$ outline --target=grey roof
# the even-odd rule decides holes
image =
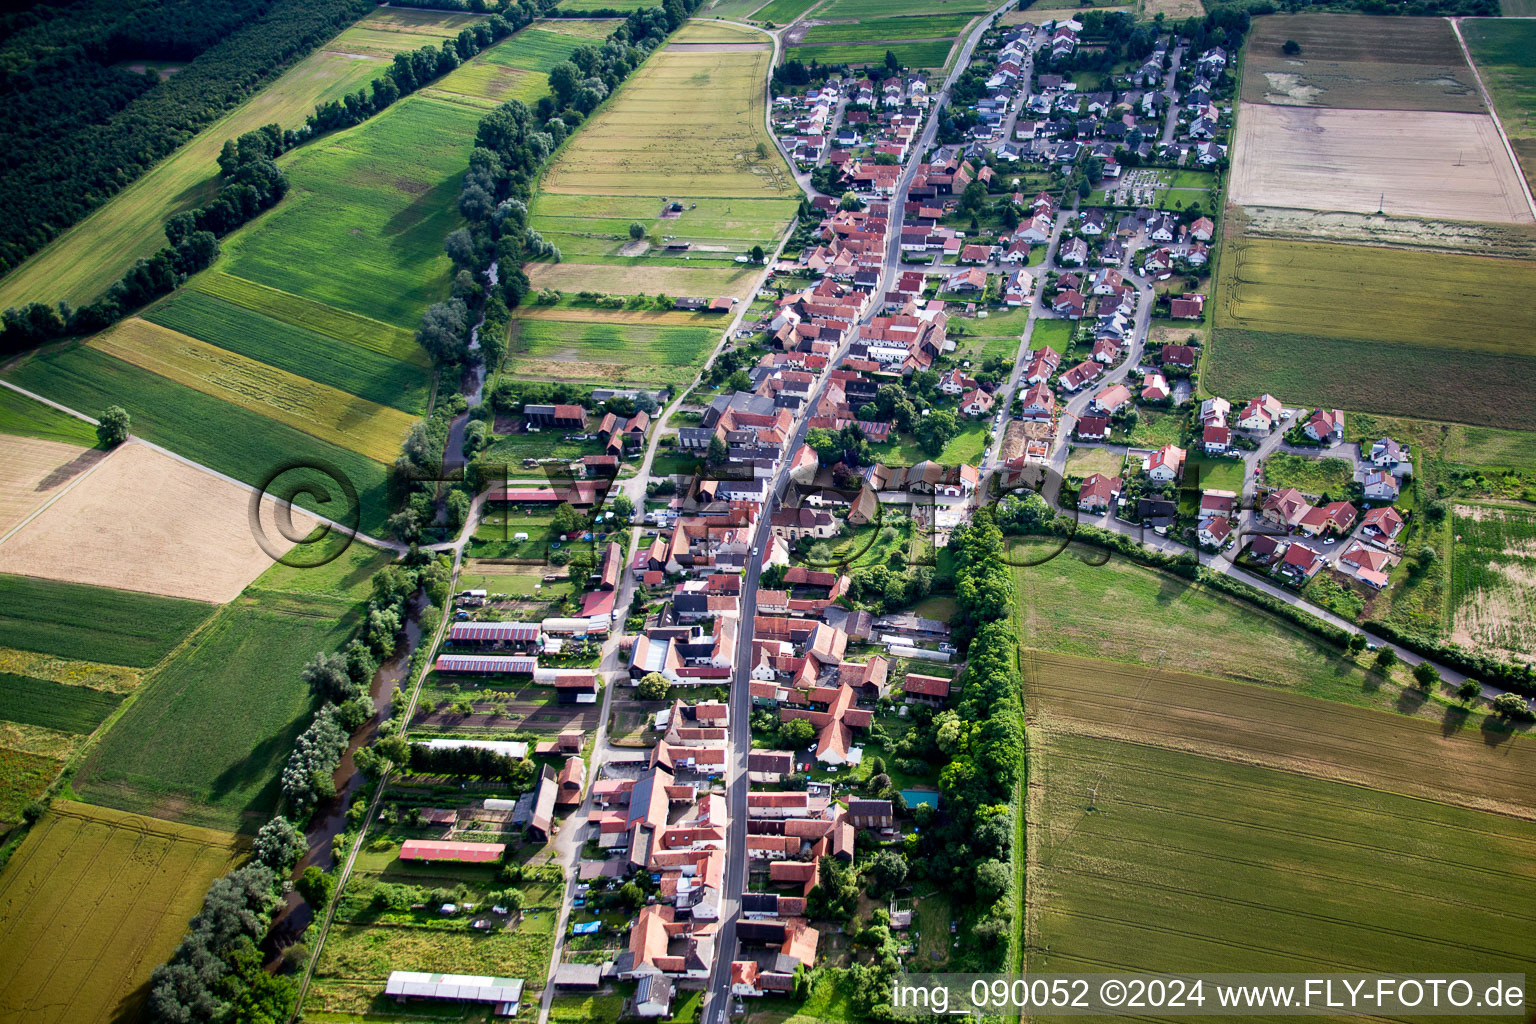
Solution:
[[[516,1004],[520,1001],[524,985],[523,979],[465,975],[431,974],[423,972],[392,971],[386,984],[386,994],[398,997],[447,999],[475,1002]]]

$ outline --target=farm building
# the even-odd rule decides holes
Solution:
[[[525,647],[538,644],[542,637],[540,628],[537,624],[513,622],[458,622],[451,626],[448,638],[450,643],[463,644]]]
[[[430,974],[422,972],[392,971],[386,983],[385,994],[402,1003],[417,999],[465,1002],[493,1005],[496,1016],[512,1017],[518,1013],[524,985],[523,979],[460,975]]]
[[[505,844],[438,840],[408,839],[402,844],[400,859],[408,861],[449,861],[463,863],[495,863],[500,860],[506,848]]]
[[[501,674],[512,675],[533,675],[538,668],[537,659],[528,656],[492,655],[442,654],[436,660],[433,667],[435,672],[483,675]]]
[[[528,743],[520,741],[475,740],[444,738],[434,738],[426,741],[423,745],[432,749],[446,749],[473,748],[486,750],[497,754],[515,759],[527,758]]]
[[[538,841],[547,841],[552,834],[555,808],[560,789],[555,772],[552,767],[545,765],[541,771],[538,787],[535,792],[533,806],[528,825],[530,835]]]

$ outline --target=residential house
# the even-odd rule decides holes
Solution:
[[[1056,399],[1054,394],[1044,381],[1031,386],[1022,397],[1022,419],[1039,422],[1049,422],[1054,418]]]
[[[1310,579],[1322,569],[1325,563],[1314,551],[1302,544],[1298,543],[1289,545],[1276,570],[1279,575],[1295,583],[1300,583]]]
[[[1075,427],[1075,434],[1080,439],[1102,441],[1108,440],[1111,434],[1111,423],[1108,416],[1097,414],[1086,414],[1078,418]]]
[[[1367,510],[1362,519],[1362,533],[1371,538],[1383,541],[1392,541],[1404,527],[1405,523],[1400,513],[1391,505]]]
[[[1267,432],[1279,421],[1282,411],[1281,403],[1273,396],[1266,393],[1248,402],[1239,413],[1236,420],[1237,427],[1245,430]]]
[[[1201,546],[1213,550],[1219,550],[1225,545],[1232,534],[1233,528],[1230,519],[1223,516],[1218,516],[1205,521],[1200,524],[1197,531],[1197,537]]]
[[[1159,482],[1170,482],[1180,477],[1187,454],[1184,449],[1170,444],[1162,447],[1151,453],[1145,461],[1144,469],[1149,479]]]
[[[1117,502],[1123,486],[1122,477],[1108,477],[1099,473],[1094,473],[1084,480],[1078,491],[1078,509],[1097,513],[1113,508]]]
[[[1321,443],[1331,443],[1342,439],[1344,426],[1342,411],[1317,409],[1302,429],[1306,436]]]

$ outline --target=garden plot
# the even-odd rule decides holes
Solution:
[[[140,444],[130,443],[114,451],[103,463],[33,520],[0,545],[0,571],[57,580],[214,602],[228,602],[273,562],[254,537],[248,517],[249,491]],[[296,510],[293,523],[298,531],[308,532],[315,520]],[[276,539],[281,535],[269,528],[266,535]]]
[[[1427,111],[1334,110],[1242,103],[1238,122],[1230,197],[1237,204],[1362,213],[1382,211],[1389,214],[1522,224],[1533,221],[1520,180],[1489,115]]]

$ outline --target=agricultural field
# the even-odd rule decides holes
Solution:
[[[681,25],[669,38],[669,44],[745,43],[750,44],[761,44],[769,40],[763,31],[725,22],[704,20],[695,18]]]
[[[419,415],[425,410],[431,385],[430,372],[417,361],[402,361],[304,327],[298,326],[195,290],[185,290],[145,312],[146,320],[285,372],[380,405]]]
[[[1307,494],[1320,495],[1325,493],[1342,494],[1353,480],[1353,467],[1350,461],[1342,458],[1314,458],[1277,452],[1266,459],[1263,472],[1264,484],[1274,488],[1294,488]]]
[[[249,517],[250,495],[242,488],[136,442],[117,448],[37,516],[0,544],[0,572],[218,603],[230,601],[273,562],[254,536]],[[294,518],[295,530],[306,534],[315,522],[299,512]],[[276,543],[282,534],[267,528],[266,535]],[[284,540],[278,554],[292,546]]]
[[[914,15],[935,15],[980,14],[992,10],[996,5],[988,3],[984,0],[831,0],[816,11],[817,18],[835,19],[843,18],[872,19],[891,16]]]
[[[244,845],[232,834],[166,822],[58,799],[21,844],[0,879],[0,904],[7,908],[0,920],[0,1018],[52,1024],[89,1020],[134,1020],[142,1016],[151,970],[169,956],[200,907],[209,882],[229,871],[246,855]]]
[[[717,318],[721,323],[715,328],[700,327],[642,326],[624,322],[612,323],[518,318],[513,324],[505,368],[522,379],[572,379],[680,386],[690,382],[713,349],[726,318]]]
[[[759,7],[751,14],[753,20],[771,23],[777,25],[787,25],[799,18],[815,5],[818,0],[770,0],[770,2]]]
[[[539,193],[529,223],[560,250],[565,261],[628,268],[672,268],[700,273],[724,271],[732,275],[755,273],[733,262],[736,256],[748,253],[754,244],[770,251],[796,207],[793,200],[703,197],[689,200],[682,212],[663,217],[664,200],[660,197],[582,196]],[[643,259],[620,255],[630,244],[629,227],[637,222],[644,227],[649,248]],[[673,242],[689,242],[693,247],[684,255],[673,255],[658,247]],[[620,290],[610,285],[605,290],[612,292]]]
[[[258,414],[381,463],[392,462],[414,420],[409,414],[379,405],[138,318],[130,318],[91,340],[90,347],[214,398]]]
[[[1193,674],[1161,665],[1139,666],[1025,650],[1023,659],[1031,720],[1049,732],[1168,747],[1208,757],[1240,759],[1248,764],[1520,818],[1536,826],[1536,812],[1525,795],[1536,776],[1536,741],[1497,730],[1485,735],[1483,716],[1458,715],[1461,724],[1446,725],[1390,711],[1346,706],[1295,692]]]
[[[1244,103],[1238,119],[1230,191],[1230,201],[1243,205],[1418,216],[1517,224],[1533,221],[1520,178],[1505,150],[1489,115],[1432,111],[1360,111]]]
[[[98,464],[107,455],[103,451],[52,440],[0,434],[0,542],[29,516],[62,493],[69,483]]]
[[[1354,243],[1422,248],[1490,256],[1536,259],[1536,224],[1494,224],[1431,218],[1300,210],[1275,207],[1232,207],[1228,207],[1224,232],[1249,237],[1269,237],[1302,241]]]
[[[1456,505],[1452,522],[1451,597],[1454,641],[1504,657],[1536,661],[1536,512],[1528,507],[1504,507],[1489,505]]]
[[[265,589],[262,579],[222,609],[196,640],[145,682],[134,702],[82,764],[73,786],[83,798],[102,805],[187,823],[250,832],[266,822],[278,800],[278,775],[297,735],[309,724],[315,703],[299,672],[316,653],[339,651],[358,629],[369,578],[359,572],[346,597]],[[279,580],[291,582],[293,570],[280,566]]]
[[[1100,10],[1106,12],[1121,12],[1134,15],[1137,11],[1134,4],[1093,4],[1087,7],[1080,3],[1058,3],[1046,2],[1033,4],[1025,10],[1009,10],[1002,15],[1000,22],[1003,26],[1028,25],[1037,25],[1049,20],[1058,20],[1069,17],[1079,16],[1087,10]],[[1181,3],[1185,0],[1173,0],[1174,3]]]
[[[787,53],[788,59],[794,59],[809,63],[813,59],[824,64],[876,65],[883,64],[886,52],[893,52],[901,64],[915,68],[935,69],[944,67],[954,43],[953,39],[894,41],[887,44],[865,45],[803,45],[790,47]]]
[[[0,282],[0,308],[36,301],[68,300],[79,307],[92,300],[140,258],[148,256],[166,244],[162,226],[172,214],[207,202],[218,189],[216,158],[224,141],[272,122],[296,129],[317,104],[339,99],[383,73],[394,53],[440,42],[481,19],[472,14],[378,8],[286,72],[273,83],[219,121],[212,124]]]
[[[77,409],[98,411],[116,403],[131,413],[133,433],[253,486],[263,486],[278,469],[295,465],[326,466],[351,481],[359,495],[361,529],[365,532],[380,529],[388,513],[386,468],[383,464],[272,419],[194,390],[84,345],[31,356],[7,370],[8,378],[23,387]],[[354,511],[339,494],[322,507],[311,495],[302,495],[296,503],[341,521]]]
[[[1247,103],[1361,109],[1446,111],[1484,113],[1484,107],[1473,76],[1448,21],[1440,18],[1403,18],[1346,14],[1284,14],[1255,20],[1245,54],[1241,98]],[[1300,44],[1300,54],[1286,56],[1281,49],[1288,40]]]
[[[97,443],[95,429],[91,424],[36,401],[7,388],[0,387],[0,433],[12,437],[31,438],[83,448],[94,447]]]
[[[1011,550],[1021,612],[1020,634],[1024,646],[1041,652],[1144,666],[1151,671],[1175,666],[1181,671],[1265,685],[1277,690],[1370,709],[1400,711],[1396,685],[1388,685],[1312,635],[1241,600],[1137,564],[1097,548],[1071,544],[1062,551],[1060,541],[1017,540]],[[1409,710],[1438,724],[1443,705],[1433,701]]]
[[[1493,101],[1495,111],[1515,151],[1528,185],[1536,184],[1536,126],[1531,122],[1536,110],[1536,22],[1523,20],[1470,19],[1460,22],[1461,32]],[[1526,3],[1525,17],[1536,16],[1536,5]]]
[[[625,11],[641,9],[648,5],[647,0],[563,0],[558,6],[562,11],[575,12],[614,10],[621,10]]]
[[[38,726],[83,735],[91,733],[121,702],[123,696],[82,686],[73,686],[0,671],[0,720]]]
[[[1292,401],[1329,403],[1338,407],[1498,426],[1522,420],[1514,411],[1536,401],[1536,388],[1526,386],[1536,352],[1525,329],[1524,294],[1536,281],[1536,263],[1470,255],[1230,237],[1220,267],[1215,339],[1206,361],[1211,387],[1224,393],[1255,393],[1268,390]],[[1443,373],[1447,349],[1455,349],[1456,377]],[[1483,396],[1476,404],[1464,400],[1472,392]]]
[[[9,648],[65,658],[144,669],[156,664],[215,610],[211,604],[18,576],[0,575],[0,634]]]
[[[1233,971],[1398,971],[1433,962],[1446,970],[1530,972],[1529,920],[1536,909],[1536,823],[1246,763],[1246,748],[1229,742],[1225,756],[1202,756],[1158,746],[1036,730],[1030,769],[1027,961],[1029,971],[1181,971],[1196,963]],[[1364,746],[1348,735],[1332,752]],[[1497,764],[1497,754],[1484,752],[1482,763]]]
[[[930,40],[955,37],[972,20],[969,14],[954,15],[910,16],[871,19],[855,22],[818,23],[806,31],[799,41],[805,45],[838,43],[880,45],[889,40]]]

